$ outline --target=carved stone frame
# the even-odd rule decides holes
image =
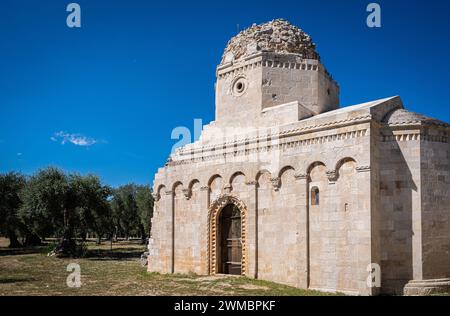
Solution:
[[[209,241],[208,245],[209,265],[209,271],[211,275],[217,274],[218,269],[217,254],[218,243],[217,238],[217,233],[219,216],[224,207],[229,204],[233,204],[238,207],[241,213],[241,236],[242,248],[241,275],[245,275],[247,271],[247,230],[247,218],[248,213],[247,208],[243,202],[236,196],[229,194],[224,194],[219,197],[210,205],[208,215],[208,223]]]

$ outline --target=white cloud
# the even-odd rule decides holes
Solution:
[[[96,144],[100,142],[99,141],[92,138],[81,135],[82,134],[69,133],[62,131],[56,133],[49,139],[55,142],[59,142],[63,145],[67,143],[70,143],[74,145],[79,146],[88,147]]]

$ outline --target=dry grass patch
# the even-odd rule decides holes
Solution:
[[[213,295],[217,296],[240,295],[261,295],[265,296],[274,295],[331,295],[315,291],[308,291],[265,281],[233,276],[208,276],[148,273],[139,263],[139,258],[145,247],[136,242],[123,242],[114,243],[112,251],[108,242],[98,247],[94,242],[88,242],[88,252],[85,258],[73,259],[67,258],[61,259],[47,256],[48,247],[44,246],[31,249],[7,249],[8,242],[0,237],[0,295],[175,295],[179,296],[188,295]],[[66,279],[69,274],[66,270],[68,263],[78,263],[81,268],[81,278],[82,286],[78,288],[69,288],[66,284]]]

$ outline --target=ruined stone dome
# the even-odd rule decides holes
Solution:
[[[281,19],[277,19],[266,23],[258,25],[254,24],[249,28],[242,31],[228,42],[222,58],[221,64],[242,59],[259,51],[265,52],[286,53],[290,53],[297,54],[306,59],[313,59],[320,60],[320,56],[316,51],[316,46],[313,42],[310,36],[297,27],[285,20]]]
[[[405,109],[396,109],[390,113],[383,119],[383,123],[390,125],[394,125],[413,124],[417,123],[426,124],[437,125],[439,126],[450,127],[450,124],[436,119],[432,118],[413,112],[409,111]]]

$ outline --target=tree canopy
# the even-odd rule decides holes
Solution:
[[[22,202],[19,195],[21,190],[25,187],[25,177],[17,173],[9,173],[7,174],[0,174],[0,234],[6,235],[10,240],[10,247],[17,247],[22,246],[18,240],[17,237],[24,228],[18,216],[18,212]]]
[[[153,211],[153,199],[150,187],[133,184],[128,184],[115,189],[102,183],[99,177],[92,175],[69,174],[57,168],[49,167],[37,172],[28,178],[18,173],[0,174],[0,234],[10,238],[10,247],[17,247],[39,243],[45,238],[54,237],[59,240],[55,250],[59,253],[66,255],[77,255],[77,240],[84,240],[88,234],[97,237],[98,243],[104,238],[115,239],[119,237],[128,238],[132,236],[141,238],[144,243],[150,232],[150,222]],[[21,244],[19,237],[23,240]]]

